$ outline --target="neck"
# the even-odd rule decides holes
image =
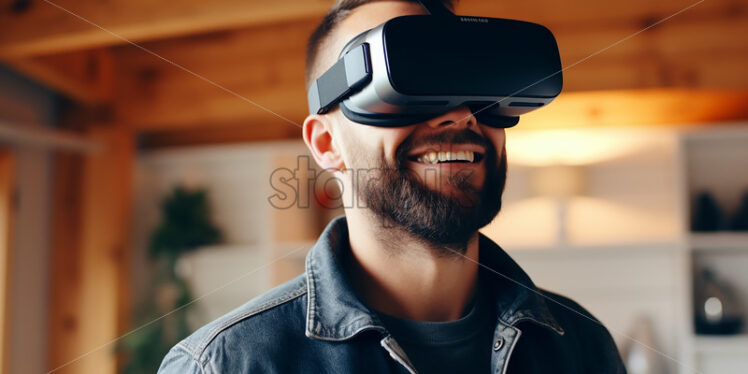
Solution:
[[[356,290],[366,303],[378,311],[400,318],[428,321],[449,321],[459,319],[466,306],[472,299],[478,275],[478,233],[474,234],[464,247],[459,249],[440,247],[416,237],[399,227],[383,227],[379,218],[355,210],[346,214],[352,255],[348,262],[349,275]]]

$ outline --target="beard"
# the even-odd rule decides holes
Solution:
[[[381,219],[384,228],[400,228],[429,244],[445,255],[454,255],[454,250],[464,254],[468,242],[478,230],[492,221],[501,210],[501,196],[505,187],[507,165],[505,152],[502,152],[500,159],[494,146],[470,129],[458,132],[438,133],[419,139],[417,145],[410,136],[396,150],[395,165],[390,165],[383,156],[379,158],[376,173],[363,183],[357,183],[357,194],[370,210]],[[463,169],[447,176],[437,176],[437,186],[441,186],[441,180],[445,180],[452,191],[446,194],[428,187],[422,177],[406,167],[408,150],[420,144],[457,144],[469,143],[481,145],[486,149],[483,165],[486,169],[482,187],[476,188],[471,182],[472,168]]]

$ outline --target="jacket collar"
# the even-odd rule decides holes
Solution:
[[[366,330],[373,330],[386,333],[386,330],[375,313],[359,299],[343,267],[343,260],[350,252],[347,224],[344,216],[332,219],[306,258],[307,295],[306,336],[313,338],[334,341],[346,340]],[[501,248],[480,233],[480,277],[486,281],[487,288],[495,299],[500,321],[510,326],[522,321],[528,321],[549,328],[562,336],[564,332],[550,312],[543,296],[527,275]]]
[[[536,287],[530,278],[512,258],[500,247],[490,239],[482,234],[479,234],[479,262],[481,277],[490,293],[494,298],[499,314],[499,319],[508,325],[513,326],[522,321],[529,321],[548,328],[560,335],[564,335],[564,331],[552,314],[547,304],[548,297]],[[557,302],[551,298],[549,302]]]

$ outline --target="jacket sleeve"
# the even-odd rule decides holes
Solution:
[[[599,362],[602,366],[598,370],[605,370],[605,372],[615,374],[626,374],[627,372],[616,344],[608,329],[596,319],[595,319],[599,325],[597,333],[593,334],[597,337],[596,341],[599,344],[597,348],[601,359]]]
[[[168,353],[163,360],[157,374],[205,374],[204,370],[190,353],[183,347],[177,343]]]

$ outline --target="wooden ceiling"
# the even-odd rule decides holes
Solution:
[[[77,109],[70,121],[130,127],[142,135],[146,146],[297,137],[307,108],[302,74],[306,39],[331,4],[331,0],[231,0],[158,2],[143,0],[38,0],[16,1],[2,0],[0,11],[0,61],[71,98]],[[748,118],[748,68],[748,3],[744,0],[617,0],[604,2],[596,0],[537,0],[509,1],[462,0],[456,8],[460,14],[513,18],[541,23],[549,27],[557,37],[563,62],[565,91],[536,121],[529,117],[526,126],[548,126],[548,122],[563,115],[567,123],[619,124],[625,121],[640,123],[699,122]],[[92,107],[107,115],[86,116]]]

